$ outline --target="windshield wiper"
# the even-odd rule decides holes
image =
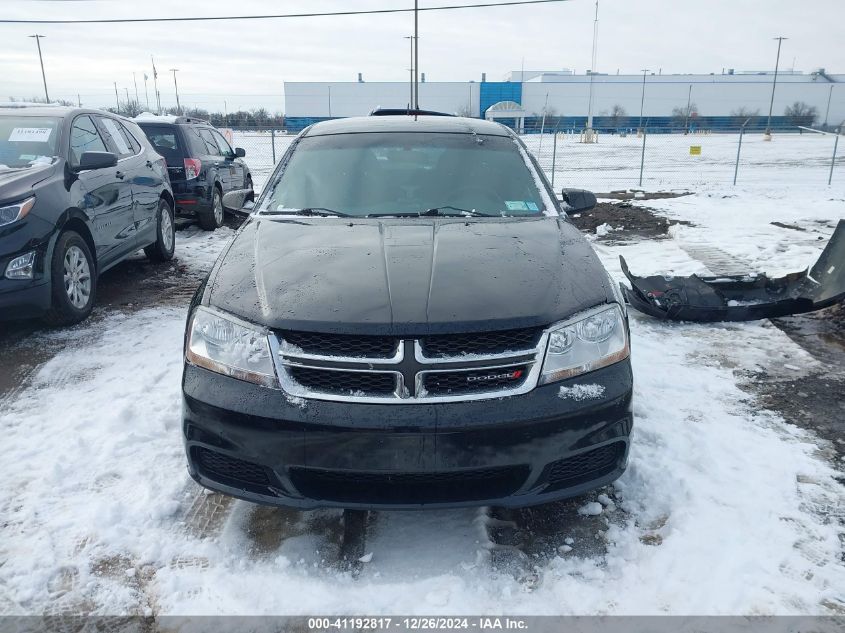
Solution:
[[[322,207],[305,207],[307,208],[295,209],[267,210],[261,212],[262,215],[288,215],[307,216],[330,217],[357,217],[346,213]]]
[[[498,217],[491,214],[482,213],[475,210],[467,209],[451,206],[442,206],[440,207],[432,208],[419,212],[406,212],[384,213],[369,214],[365,217],[371,218],[390,217],[425,217],[429,216],[450,217],[464,217],[468,216],[477,217]],[[445,210],[451,210],[455,212],[445,212]]]
[[[462,217],[468,216],[479,217],[498,217],[498,216],[477,211],[473,209],[466,209],[448,205],[444,206],[431,208],[419,213],[420,216]],[[454,212],[443,212],[449,210]]]

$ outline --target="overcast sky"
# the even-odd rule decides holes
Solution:
[[[176,105],[170,68],[176,67],[183,105],[223,110],[225,100],[229,111],[261,105],[273,111],[284,111],[283,81],[354,81],[361,71],[366,81],[407,81],[410,51],[407,36],[413,32],[413,14],[400,14],[169,24],[32,25],[0,24],[0,97],[43,95],[35,41],[25,36],[40,32],[50,97],[82,100],[84,106],[111,106],[115,101],[113,84],[116,80],[122,101],[127,87],[134,97],[133,71],[137,78],[140,100],[145,102],[143,72],[149,74],[149,95],[153,95],[150,56],[155,56],[163,105]],[[845,0],[599,0],[598,72],[630,73],[646,67],[663,73],[720,72],[725,68],[764,70],[773,69],[777,44],[772,37],[785,35],[780,68],[810,71],[823,66],[830,72],[845,72]],[[488,80],[501,80],[509,70],[535,70],[575,69],[580,75],[590,66],[594,0],[571,0],[547,5],[456,10],[420,13],[420,67],[429,81],[469,81],[487,73]],[[284,13],[413,6],[413,0],[211,0],[186,2],[155,0],[1,0],[0,18],[12,19],[152,17]],[[470,3],[478,0],[420,0],[420,6]]]

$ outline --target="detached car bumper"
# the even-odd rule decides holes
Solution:
[[[191,477],[205,487],[257,503],[307,508],[330,507],[369,509],[403,509],[489,505],[523,507],[578,495],[616,480],[626,468],[632,420],[632,372],[627,360],[570,380],[537,388],[525,395],[469,402],[387,405],[289,399],[283,392],[232,379],[188,364],[183,377],[183,431]],[[585,391],[602,394],[597,398],[573,399],[560,389],[580,384],[604,387]]]

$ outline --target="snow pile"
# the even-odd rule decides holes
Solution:
[[[578,384],[570,386],[562,386],[560,387],[558,396],[563,399],[569,399],[577,401],[581,401],[600,398],[605,393],[605,386],[598,384]]]

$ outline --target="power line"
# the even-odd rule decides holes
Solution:
[[[389,9],[354,10],[346,11],[253,15],[189,17],[133,18],[93,19],[79,19],[75,20],[55,19],[0,19],[0,24],[79,24],[169,22],[244,20],[278,19],[316,17],[406,13],[414,12],[414,8],[393,8]],[[507,6],[542,4],[566,2],[571,0],[508,0],[504,2],[489,2],[472,4],[444,5],[419,8],[419,11],[436,11]]]

